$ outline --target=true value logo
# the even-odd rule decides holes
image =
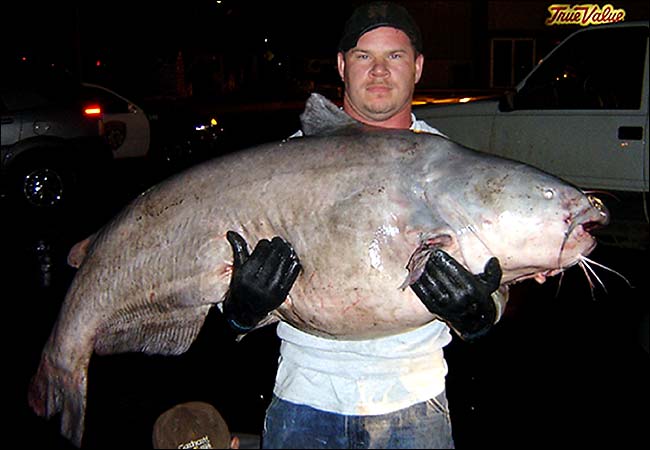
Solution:
[[[615,9],[611,4],[607,4],[601,7],[596,4],[582,4],[578,5],[558,4],[553,4],[547,8],[550,13],[550,17],[546,19],[545,23],[547,26],[564,25],[576,25],[585,26],[619,22],[625,20],[625,10],[621,9]]]

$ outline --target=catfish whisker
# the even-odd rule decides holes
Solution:
[[[617,275],[626,282],[626,283],[630,288],[634,287],[630,281],[623,275],[617,271],[606,266],[602,264],[596,262],[590,259],[583,255],[579,258],[583,261],[593,265],[597,266]]]
[[[558,284],[555,297],[558,298],[559,296],[560,290],[562,286],[562,282],[564,277],[565,272],[563,270],[559,275]]]
[[[566,232],[563,239],[558,255],[557,264],[557,268],[561,270],[561,260],[563,252],[564,252],[565,246],[568,241],[568,239],[575,226],[573,223]]]
[[[588,271],[586,267],[586,263],[582,260],[578,260],[578,264],[585,274],[586,278],[587,278],[592,298],[592,300],[595,300],[594,289],[595,286]]]
[[[593,268],[589,265],[588,261],[591,262],[594,262],[590,260],[585,260],[586,258],[581,261],[584,268],[586,268],[594,277],[598,282],[605,292],[608,293],[607,289],[603,282],[598,276]]]

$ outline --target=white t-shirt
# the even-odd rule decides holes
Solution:
[[[307,405],[317,409],[349,415],[376,415],[389,413],[435,397],[444,390],[447,367],[442,350],[451,340],[449,329],[443,322],[436,320],[426,325],[406,333],[369,340],[346,341],[321,338],[301,331],[284,322],[278,324],[277,333],[282,341],[274,394],[280,398],[294,403]]]
[[[348,341],[327,339],[305,333],[284,322],[279,323],[277,333],[282,341],[274,394],[284,400],[313,407],[322,410],[348,415],[376,415],[389,413],[435,397],[444,390],[447,367],[442,349],[451,341],[450,330],[444,322],[436,320],[421,327],[401,334],[369,340]],[[418,121],[412,114],[412,131],[444,135],[423,121]],[[303,134],[299,132],[291,137],[297,137]]]

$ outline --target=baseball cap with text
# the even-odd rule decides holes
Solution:
[[[152,440],[154,449],[179,448],[188,449],[211,448],[229,448],[231,437],[226,423],[220,414],[212,405],[202,402],[188,402],[177,405],[160,415],[154,425]]]

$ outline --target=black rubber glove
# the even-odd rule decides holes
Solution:
[[[492,258],[487,262],[483,274],[474,275],[462,266],[452,257],[442,250],[435,249],[429,257],[425,269],[420,277],[411,287],[415,293],[431,313],[435,314],[451,326],[463,340],[471,341],[485,335],[494,323],[496,319],[496,307],[491,295],[498,289],[502,275],[501,267],[497,258]]]
[[[245,333],[255,327],[260,320],[283,303],[287,296],[301,269],[298,258],[291,246],[279,237],[275,237],[270,241],[263,239],[258,242],[252,254],[249,255],[247,243],[243,237],[234,231],[227,231],[227,239],[233,249],[233,270],[229,290],[223,305],[223,313],[230,326],[238,332]]]

